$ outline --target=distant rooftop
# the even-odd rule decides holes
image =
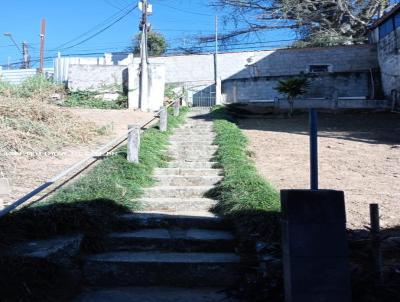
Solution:
[[[386,12],[385,13],[385,14],[374,22],[370,28],[373,29],[377,28],[379,26],[383,23],[388,19],[397,13],[400,12],[400,3],[399,3],[395,5],[392,8]]]

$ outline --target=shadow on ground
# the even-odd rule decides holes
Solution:
[[[78,270],[74,271],[74,267],[79,261],[79,254],[69,263],[60,262],[56,259],[49,260],[39,257],[23,257],[7,254],[14,245],[26,241],[47,239],[65,236],[83,235],[83,240],[78,250],[83,253],[96,248],[96,238],[117,227],[118,223],[115,215],[129,212],[130,210],[111,200],[99,199],[88,201],[77,201],[73,203],[63,203],[32,207],[18,211],[0,219],[0,250],[2,255],[0,259],[0,281],[1,301],[42,301],[69,301],[80,289],[80,277]]]
[[[319,115],[319,136],[376,144],[400,145],[400,115],[396,113],[361,110],[343,111],[336,111],[320,110]],[[233,105],[226,108],[235,119],[241,129],[250,130],[261,130],[265,131],[290,133],[304,135],[308,135],[309,128],[308,121],[308,113],[304,112],[296,112],[292,118],[287,118],[286,114],[263,114],[261,111],[259,116],[254,110],[247,109]],[[253,123],[247,123],[246,119],[251,119]]]

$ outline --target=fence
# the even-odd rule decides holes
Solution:
[[[2,81],[7,82],[11,84],[18,85],[25,81],[27,79],[38,74],[38,73],[37,69],[24,69],[8,70],[4,70],[0,69],[0,81]],[[55,69],[51,68],[45,68],[44,71],[47,77],[51,77]]]

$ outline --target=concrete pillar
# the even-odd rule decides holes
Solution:
[[[127,154],[127,158],[128,162],[137,163],[139,163],[140,142],[140,126],[136,125],[130,125],[129,124],[128,129],[133,129],[128,135]]]
[[[168,115],[167,108],[168,107],[164,106],[160,109],[162,109],[160,113],[160,131],[163,132],[167,131],[168,119]]]
[[[217,78],[216,85],[216,105],[221,105],[222,103],[222,83],[221,78]]]
[[[176,100],[174,103],[174,115],[175,117],[179,116],[180,112],[180,100]]]
[[[349,302],[351,298],[347,240],[346,235],[346,228],[344,194],[342,191],[324,190],[313,191],[309,190],[281,190],[283,257],[286,302]]]
[[[132,64],[128,66],[128,109],[139,109],[139,91],[140,87],[139,82],[139,72],[140,72],[139,68],[139,64]]]

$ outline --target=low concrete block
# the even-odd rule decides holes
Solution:
[[[351,300],[347,240],[346,235],[344,195],[342,191],[324,190],[317,191],[305,190],[281,190],[282,220],[283,259],[285,286],[285,297],[287,302],[347,302]]]

